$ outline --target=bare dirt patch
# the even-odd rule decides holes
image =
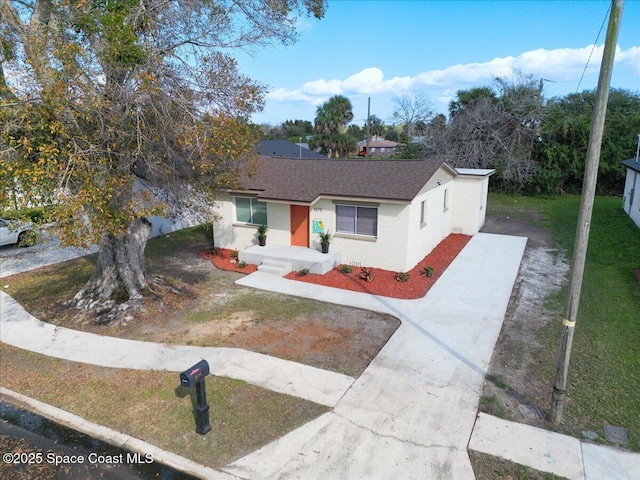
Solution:
[[[564,250],[552,242],[549,233],[532,218],[527,219],[504,216],[488,216],[482,232],[526,236],[528,240],[500,335],[494,350],[481,403],[481,411],[520,422],[550,428],[544,418],[545,409],[550,400],[552,379],[545,379],[534,373],[543,361],[537,354],[541,346],[539,342],[540,329],[552,322],[558,320],[559,314],[546,308],[549,296],[559,292],[565,283],[569,269]],[[544,415],[539,419],[523,415],[520,409],[520,405],[532,405]]]
[[[148,298],[143,308],[126,324],[97,325],[74,308],[66,307],[63,302],[69,299],[82,284],[84,280],[68,281],[69,277],[80,276],[78,265],[84,264],[81,275],[89,276],[93,266],[85,259],[79,259],[2,279],[7,291],[37,318],[57,325],[97,334],[177,345],[238,347],[356,376],[363,371],[399,325],[399,321],[392,316],[251,289],[233,284],[243,274],[216,268],[210,259],[198,255],[207,245],[195,242],[165,254],[148,259],[149,269],[153,274],[164,276],[180,293],[165,291],[161,299]]]

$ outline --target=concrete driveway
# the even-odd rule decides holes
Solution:
[[[261,479],[327,478],[336,479],[474,479],[474,474],[466,451],[475,421],[485,375],[503,320],[526,243],[526,238],[477,233],[424,298],[410,301],[390,299],[294,282],[258,272],[239,280],[239,284],[375,310],[395,315],[402,320],[402,325],[332,411],[228,466],[225,470],[242,478]]]
[[[22,248],[11,245],[0,247],[0,278],[68,260],[89,254],[97,252],[97,247],[93,245],[90,249],[85,249],[70,247],[61,247],[59,239],[52,235],[45,226],[38,234],[35,246]]]

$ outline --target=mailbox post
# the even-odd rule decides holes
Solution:
[[[205,377],[210,373],[208,361],[202,360],[185,371],[180,374],[180,380],[181,386],[189,388],[196,386],[196,404],[195,408],[196,426],[196,433],[204,435],[211,430],[209,419],[209,406],[206,400],[206,394]]]

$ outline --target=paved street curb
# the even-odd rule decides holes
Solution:
[[[4,397],[14,403],[57,423],[68,427],[119,448],[143,455],[151,454],[154,460],[181,472],[189,474],[206,480],[237,480],[237,477],[200,464],[176,454],[162,449],[131,436],[94,423],[74,414],[0,386],[0,397]]]

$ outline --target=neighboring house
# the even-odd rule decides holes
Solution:
[[[218,247],[242,250],[257,243],[256,230],[259,224],[268,224],[268,245],[300,246],[320,250],[319,233],[324,230],[334,235],[330,250],[340,252],[342,263],[358,266],[377,267],[395,271],[409,271],[440,242],[451,233],[476,234],[484,223],[488,180],[495,170],[455,169],[443,162],[431,160],[307,160],[260,157],[256,175],[241,181],[242,189],[223,193],[218,198],[213,242]]]
[[[324,156],[312,150],[308,150],[308,144],[295,144],[286,140],[260,140],[258,146],[258,152],[260,155],[274,157],[296,158],[309,159],[327,159],[327,156]]]
[[[401,144],[397,142],[392,141],[382,139],[384,140],[373,140],[369,142],[369,152],[371,156],[392,156],[396,154],[398,148]],[[358,155],[363,156],[367,155],[367,145],[366,141],[361,141],[357,143]]]
[[[640,227],[640,163],[638,157],[623,161],[622,163],[627,168],[625,185],[624,190],[623,210],[628,214],[638,227]]]

